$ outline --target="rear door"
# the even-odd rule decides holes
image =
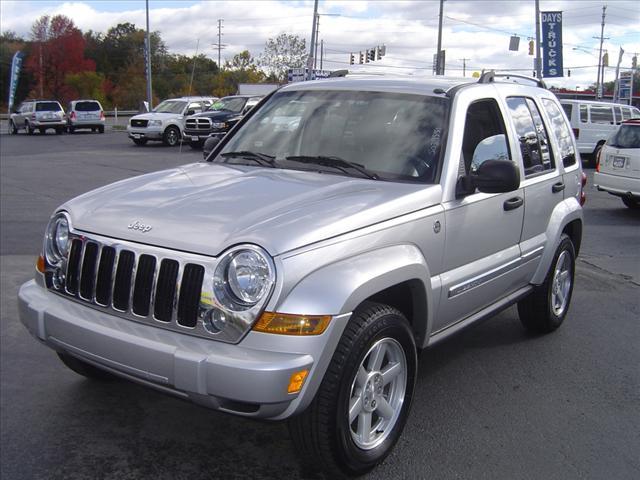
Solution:
[[[547,243],[546,232],[552,212],[558,204],[563,201],[566,186],[559,170],[549,138],[549,131],[540,112],[540,107],[533,98],[524,96],[511,96],[506,99],[520,147],[519,155],[524,167],[524,178],[520,184],[524,189],[524,220],[520,242],[523,260],[528,261],[527,269],[532,275]]]

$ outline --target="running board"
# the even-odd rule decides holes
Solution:
[[[534,288],[532,285],[527,285],[495,303],[458,322],[436,332],[430,335],[427,347],[434,345],[472,324],[492,316],[507,308],[527,296]]]

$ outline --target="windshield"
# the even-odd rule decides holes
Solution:
[[[184,109],[188,102],[183,101],[173,100],[166,100],[161,102],[157,107],[153,109],[153,112],[160,113],[168,113],[181,114],[184,110]]]
[[[617,148],[623,149],[636,148],[640,148],[640,125],[634,125],[628,124],[626,125],[621,125],[617,132],[607,141],[607,145]]]
[[[228,98],[223,98],[217,101],[211,105],[208,109],[208,111],[219,111],[224,110],[236,113],[240,113],[242,110],[247,100],[246,98],[238,97],[232,97]]]
[[[315,158],[325,165],[331,156],[362,167],[382,179],[415,180],[428,183],[435,183],[444,137],[444,132],[449,100],[440,98],[417,95],[377,92],[308,90],[277,93],[231,138],[215,161],[222,161],[221,155],[231,152],[253,152],[272,157],[277,167],[317,170],[311,160]],[[298,163],[303,156],[305,164]]]
[[[36,104],[36,111],[40,112],[41,111],[61,111],[62,109],[60,105],[56,102],[39,102],[37,103]]]

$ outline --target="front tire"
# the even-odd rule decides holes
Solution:
[[[165,131],[163,137],[163,143],[168,146],[172,147],[178,145],[181,135],[179,129],[173,126],[169,126]]]
[[[518,303],[518,311],[521,322],[527,330],[536,333],[549,333],[557,329],[562,323],[569,309],[573,289],[575,270],[575,251],[574,246],[568,235],[562,234],[559,245],[554,256],[553,261],[543,284],[539,286],[528,296]]]
[[[355,312],[345,329],[315,398],[305,412],[289,420],[289,429],[294,443],[305,463],[314,470],[325,470],[332,478],[364,474],[372,469],[390,453],[401,434],[411,406],[417,370],[417,357],[415,341],[408,322],[401,312],[390,306],[368,302]]]
[[[15,124],[12,120],[9,120],[9,123],[8,130],[10,134],[17,134],[18,132],[18,130]]]
[[[30,123],[26,122],[25,127],[26,131],[28,135],[32,135],[35,133],[35,129],[32,127]]]
[[[110,373],[100,369],[66,353],[58,353],[58,356],[63,363],[71,370],[80,375],[90,379],[104,381],[110,381],[116,378]]]

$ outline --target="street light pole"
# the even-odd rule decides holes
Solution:
[[[307,68],[308,70],[305,76],[306,81],[311,79],[312,72],[314,65],[314,53],[316,42],[316,24],[317,20],[318,0],[314,0],[314,8],[313,17],[311,38],[309,50],[309,55],[307,61]]]
[[[442,55],[441,51],[442,47],[442,36],[443,14],[443,6],[444,0],[440,0],[439,20],[438,37],[437,49],[436,60],[436,75],[444,75],[444,65],[442,59]]]
[[[536,45],[535,69],[537,78],[540,79],[542,78],[542,71],[541,48],[541,38],[540,15],[539,0],[535,0],[535,11]]]
[[[598,67],[596,87],[596,99],[602,98],[602,92],[603,88],[601,83],[604,83],[601,75],[602,63],[602,54],[603,44],[604,36],[603,38],[604,31],[606,11],[607,6],[603,4],[602,11],[601,33],[600,37],[599,58]]]

